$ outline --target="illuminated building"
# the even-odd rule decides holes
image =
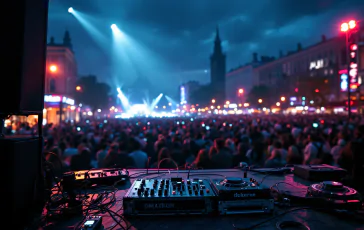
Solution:
[[[252,62],[247,64],[230,70],[226,75],[226,84],[225,89],[226,95],[226,99],[235,102],[243,102],[249,92],[253,86],[257,84],[254,80],[255,80],[254,75],[254,68],[274,60],[274,58],[270,57],[262,56],[259,62],[258,59],[257,53],[253,53],[253,57]],[[242,94],[237,93],[240,89],[244,89],[244,93]]]
[[[277,59],[254,69],[254,76],[257,78],[256,85],[265,85],[270,86],[276,95],[288,95],[300,97],[302,96],[315,97],[314,93],[320,93],[328,102],[333,101],[339,101],[344,99],[346,95],[340,87],[346,84],[340,81],[340,71],[347,69],[347,58],[345,44],[345,36],[339,36],[329,39],[323,36],[320,42],[306,48],[302,48],[301,44],[297,44],[297,50]]]
[[[70,35],[68,31],[66,31],[62,43],[56,43],[53,37],[50,38],[50,41],[47,46],[46,72],[45,83],[45,110],[44,117],[48,123],[58,124],[60,120],[78,120],[78,114],[73,97],[76,88],[77,72],[77,65],[72,47]]]

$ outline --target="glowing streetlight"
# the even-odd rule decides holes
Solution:
[[[172,106],[172,103],[168,103],[169,106]]]
[[[249,105],[249,103],[244,103],[244,107],[248,107]]]
[[[81,86],[76,86],[76,91],[81,91],[82,90]]]
[[[283,102],[286,100],[284,96],[283,96],[279,99]]]
[[[262,99],[258,99],[258,103],[262,103],[264,101]]]
[[[278,102],[277,101],[276,106],[280,106],[280,102]]]
[[[229,105],[230,103],[230,101],[226,101],[226,105]]]
[[[69,7],[68,10],[69,13],[73,13],[74,11],[75,10],[71,7]]]
[[[58,69],[56,65],[51,65],[49,68],[50,72],[54,73],[57,72]]]
[[[213,99],[210,101],[214,104],[216,101],[217,100]]]
[[[244,90],[243,89],[239,89],[238,92],[239,94],[243,94],[244,92]]]
[[[349,22],[345,22],[341,24],[340,29],[340,31],[345,33],[346,35],[346,51],[347,55],[349,55],[349,51],[350,49],[349,44],[350,32],[356,28],[356,21],[354,20],[350,20]],[[348,103],[347,101],[348,109],[348,113],[349,119],[351,116],[351,89],[352,85],[350,80],[348,82],[347,92],[348,94]],[[350,65],[348,65],[347,68],[347,72],[350,78],[351,79],[352,76],[349,75],[351,75],[350,72],[352,70]],[[350,55],[349,57],[349,61],[351,59]],[[356,75],[355,73],[354,75]],[[355,78],[354,76],[353,78]]]

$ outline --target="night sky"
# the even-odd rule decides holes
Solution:
[[[296,49],[297,43],[301,42],[304,47],[319,41],[324,33],[328,38],[338,34],[339,26],[342,21],[353,18],[359,20],[364,18],[359,12],[364,12],[364,0],[296,0],[181,0],[50,0],[48,36],[55,36],[56,42],[61,40],[66,28],[70,32],[79,68],[79,75],[92,74],[97,76],[100,81],[104,81],[114,86],[122,83],[122,77],[115,77],[128,73],[115,73],[113,66],[113,56],[110,47],[101,45],[91,38],[87,30],[66,10],[71,7],[89,16],[93,25],[109,40],[105,44],[112,43],[111,23],[115,23],[130,36],[149,50],[138,65],[141,69],[145,63],[147,71],[138,71],[139,75],[148,79],[155,88],[168,94],[175,95],[179,84],[191,80],[196,80],[202,83],[209,83],[209,77],[209,59],[213,46],[213,40],[217,24],[219,27],[224,49],[227,55],[227,71],[252,60],[252,52],[256,52],[260,55],[278,56],[280,50],[285,52]],[[154,58],[160,63],[152,71],[148,61]],[[138,78],[129,74],[129,80]]]

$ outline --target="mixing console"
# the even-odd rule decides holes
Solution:
[[[210,180],[194,178],[194,179],[170,178],[172,179],[137,179],[123,198],[124,213],[125,215],[170,214],[206,214],[212,212],[213,208],[213,199],[210,199],[216,196],[210,184]]]

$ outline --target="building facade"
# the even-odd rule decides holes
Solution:
[[[219,33],[219,29],[217,27],[216,32],[216,36],[214,42],[214,47],[212,55],[210,57],[210,69],[211,87],[212,95],[216,100],[219,104],[225,101],[225,97],[226,93],[225,94],[226,86],[225,88],[226,82],[225,83],[226,65],[226,56],[223,52]]]
[[[247,64],[233,69],[226,73],[226,84],[225,88],[226,96],[226,100],[236,102],[242,103],[246,101],[246,97],[254,85],[258,85],[257,77],[256,79],[254,69],[259,66],[265,64],[269,62],[274,61],[274,57],[261,56],[259,61],[258,59],[258,54],[253,52],[252,61]]]
[[[345,96],[340,87],[340,70],[345,70],[347,67],[347,58],[345,36],[340,36],[328,39],[323,35],[320,42],[304,49],[298,43],[296,52],[291,52],[287,55],[269,63],[259,66],[254,69],[254,74],[257,79],[257,84],[269,86],[273,90],[273,95],[278,95],[277,98],[282,95],[287,96],[293,96],[297,98],[302,98],[311,97],[311,99],[318,97],[323,98],[328,101],[333,101],[340,100]]]
[[[70,35],[67,30],[64,35],[62,43],[56,43],[54,37],[50,37],[50,41],[47,45],[46,71],[45,82],[45,103],[44,118],[49,123],[57,124],[62,120],[78,121],[78,116],[77,107],[75,103],[74,96],[77,78],[77,64],[73,50]]]

